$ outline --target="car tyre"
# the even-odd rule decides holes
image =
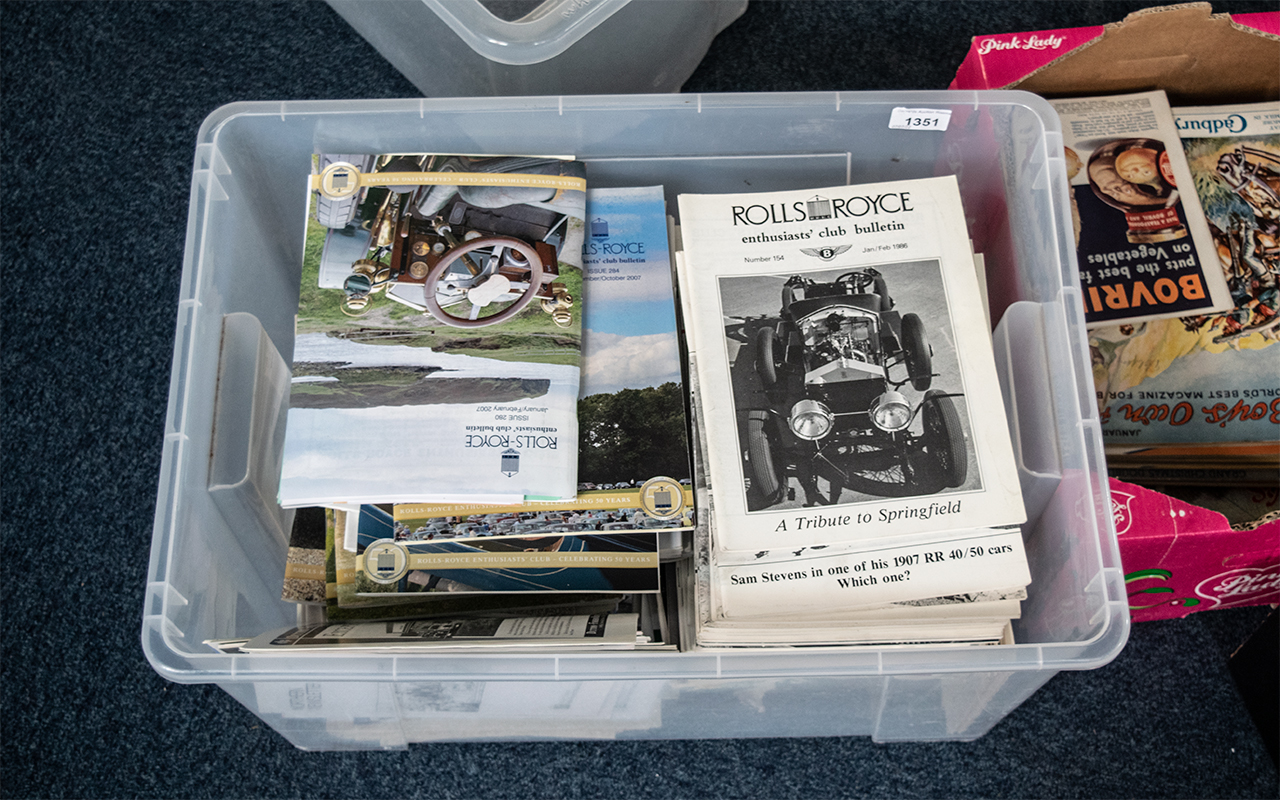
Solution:
[[[941,391],[933,390],[926,393],[923,402],[922,419],[924,430],[922,441],[927,456],[926,469],[939,490],[943,488],[955,488],[964,484],[967,476],[968,452],[959,416],[952,398]]]
[[[881,310],[891,310],[894,306],[894,302],[888,292],[886,280],[883,276],[878,276],[874,278],[873,289],[875,293],[881,296]]]
[[[930,388],[932,379],[932,352],[927,341],[924,324],[920,317],[914,313],[908,313],[901,318],[902,344],[909,376],[913,387],[918,391],[925,391]]]
[[[766,508],[780,502],[785,492],[785,483],[777,468],[773,455],[773,445],[766,427],[769,419],[768,412],[757,410],[749,412],[747,422],[748,465],[752,483],[752,491],[757,497],[760,503],[759,508]]]
[[[777,364],[776,355],[778,342],[776,335],[772,328],[766,327],[758,331],[756,337],[756,358],[755,367],[765,389],[772,388],[777,382]]]

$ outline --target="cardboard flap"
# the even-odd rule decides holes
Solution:
[[[1106,25],[1104,34],[1005,88],[1017,88],[1049,97],[1081,95],[1083,89],[1092,94],[1123,93],[1165,89],[1172,105],[1257,102],[1276,99],[1280,94],[1280,37],[1232,22],[1228,14],[1213,14],[1210,3],[1201,2],[1140,10],[1127,16],[1123,21]]]
[[[1032,33],[995,34],[972,37],[970,49],[949,88],[954,89],[986,89],[1009,88],[1050,64],[1065,58],[1099,37],[1106,31],[1103,25]]]
[[[1110,483],[1113,516],[1115,517],[1118,536],[1131,538],[1174,539],[1183,536],[1230,533],[1230,524],[1223,514],[1191,504],[1144,487],[1119,481],[1113,478]]]

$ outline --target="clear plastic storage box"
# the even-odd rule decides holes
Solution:
[[[426,96],[577,94],[677,92],[705,55],[713,38],[746,10],[747,0],[326,0],[331,6]]]
[[[1127,601],[1111,515],[1071,238],[1066,175],[1057,118],[1045,101],[1029,93],[971,92],[600,96],[233,104],[213,112],[200,131],[196,152],[167,423],[142,629],[143,650],[161,676],[182,683],[216,683],[300,748],[317,749],[393,748],[430,740],[870,735],[878,740],[972,739],[982,735],[1060,670],[1093,669],[1114,659],[1128,637]],[[295,623],[297,607],[280,599],[288,522],[274,503],[300,272],[310,156],[316,152],[573,153],[585,161],[593,186],[665,185],[671,210],[678,193],[794,189],[957,173],[975,241],[987,258],[997,360],[1030,518],[1024,529],[1033,581],[1010,647],[901,646],[563,654],[227,655],[209,649],[206,639],[246,637]],[[889,129],[895,106],[952,110],[947,132]]]

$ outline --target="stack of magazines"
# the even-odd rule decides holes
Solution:
[[[1051,100],[1062,121],[1093,374],[1108,463],[1114,477],[1150,485],[1178,484],[1274,487],[1280,466],[1280,393],[1276,380],[1276,344],[1280,339],[1280,102],[1171,109],[1163,90],[1123,95]]]
[[[319,154],[313,163],[279,501],[295,513],[282,597],[307,606],[297,629],[270,632],[240,647],[284,652],[316,649],[527,646],[555,648],[676,647],[675,603],[662,590],[674,584],[672,561],[688,550],[684,537],[694,524],[691,463],[665,204],[662,187],[587,190],[582,163],[563,157]]]
[[[991,345],[980,258],[970,247],[956,181],[952,177],[763,194],[679,196],[680,227],[668,215],[662,187],[586,189],[582,165],[567,158],[320,154],[314,160],[279,500],[295,513],[282,597],[299,604],[299,625],[211,646],[247,652],[527,648],[553,651],[934,643],[1009,643],[1030,578],[1021,529],[1025,512]]]
[[[704,514],[697,539],[696,640],[700,646],[797,646],[938,642],[977,644],[1008,642],[1030,579],[1020,526],[1025,513],[981,295],[956,180],[943,178],[763,194],[681,196],[677,266],[691,360],[700,500]]]

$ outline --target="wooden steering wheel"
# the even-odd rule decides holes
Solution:
[[[515,238],[500,236],[482,236],[463,243],[453,248],[439,260],[426,277],[423,288],[425,305],[433,317],[450,326],[461,328],[477,328],[496,324],[511,319],[531,303],[543,282],[544,270],[542,260],[532,246]],[[491,301],[510,297],[511,291],[502,292],[496,297],[486,297],[486,286],[496,280],[507,281],[497,271],[497,266],[476,276],[458,280],[459,288],[465,289],[473,305],[470,317],[460,317],[447,313],[437,300],[437,288],[442,278],[459,258],[474,251],[494,247],[494,259],[501,259],[501,248],[509,248],[527,260],[530,272],[528,285],[509,307],[487,317],[479,317],[480,309]],[[476,303],[477,298],[485,302]]]

